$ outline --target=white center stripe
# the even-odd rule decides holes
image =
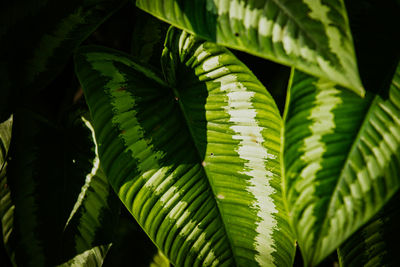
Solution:
[[[252,102],[255,92],[249,91],[242,83],[238,82],[236,74],[229,74],[216,79],[215,82],[220,82],[220,90],[226,93],[228,97],[228,103],[224,108],[230,116],[230,122],[235,123],[230,128],[236,133],[232,138],[240,141],[235,151],[239,154],[239,157],[245,161],[242,173],[251,177],[249,181],[249,185],[246,189],[254,198],[251,208],[257,212],[257,216],[259,220],[255,222],[257,234],[254,241],[255,248],[258,253],[256,259],[260,266],[270,266],[274,265],[272,253],[275,251],[274,242],[272,235],[274,230],[277,226],[277,222],[273,215],[278,212],[271,196],[276,191],[269,185],[269,181],[272,179],[273,173],[266,168],[266,164],[269,159],[276,159],[275,155],[268,153],[267,149],[263,146],[264,140],[262,133],[263,127],[258,126],[257,117],[257,111],[253,108]],[[210,71],[207,76],[211,78],[223,73],[228,73],[231,71],[224,67],[219,67],[219,57],[213,57],[206,61],[203,68],[206,71]]]

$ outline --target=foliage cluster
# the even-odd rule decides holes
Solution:
[[[400,65],[399,2],[366,0],[192,0],[99,0],[39,1],[28,0],[2,3],[0,9],[0,212],[2,236],[1,265],[24,266],[313,266],[331,265],[337,261],[342,266],[396,266],[400,235],[396,228],[400,222]]]

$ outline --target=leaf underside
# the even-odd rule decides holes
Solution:
[[[378,95],[367,94],[365,100],[326,80],[312,77],[298,71],[294,71],[288,95],[290,100],[285,120],[285,162],[287,195],[289,210],[303,256],[307,264],[316,265],[373,216],[390,198],[399,189],[400,143],[400,89],[399,85],[400,71],[399,66],[386,99]]]
[[[226,49],[212,43],[202,41],[188,34],[172,29],[168,35],[162,61],[165,80],[137,63],[127,55],[120,52],[98,47],[81,48],[76,55],[76,67],[93,119],[102,165],[111,183],[124,203],[142,227],[173,264],[180,266],[261,266],[269,265],[290,266],[294,255],[294,243],[284,211],[280,186],[279,150],[281,119],[271,96],[249,70]]]
[[[364,95],[364,90],[360,82],[352,38],[345,8],[342,0],[320,0],[316,1],[308,0],[299,1],[267,0],[252,1],[248,0],[196,0],[192,1],[178,0],[140,0],[136,1],[138,7],[149,13],[178,27],[212,41],[287,65],[295,67],[305,72],[318,77],[323,77],[348,88],[360,95]]]

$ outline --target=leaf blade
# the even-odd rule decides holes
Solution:
[[[189,32],[220,44],[251,53],[255,55],[269,59],[285,65],[293,66],[301,70],[319,77],[325,77],[350,89],[360,95],[365,93],[359,77],[351,33],[343,1],[339,0],[327,3],[323,1],[313,1],[291,2],[277,0],[273,1],[226,1],[222,0],[186,2],[182,0],[150,1],[140,0],[136,2],[138,7],[151,14]]]
[[[400,129],[400,125],[397,117],[400,112],[398,102],[399,93],[397,83],[399,72],[394,77],[388,99],[384,99],[378,95],[367,94],[365,99],[350,95],[341,88],[330,82],[309,76],[303,73],[295,71],[289,94],[290,102],[286,120],[285,147],[285,164],[287,171],[286,179],[289,208],[292,213],[292,222],[296,229],[298,240],[307,264],[317,264],[374,215],[400,187],[396,178],[397,172],[396,165],[399,161],[397,154],[400,140],[397,133]]]
[[[273,195],[272,201],[263,195],[263,203],[256,198],[258,192],[254,192],[254,176],[267,173],[264,165],[256,170],[256,174],[250,173],[253,166],[246,166],[246,162],[254,163],[254,159],[245,158],[253,155],[262,166],[268,161],[264,157],[267,147],[272,149],[269,153],[279,153],[273,149],[280,137],[280,116],[272,98],[246,67],[235,59],[226,49],[172,29],[168,35],[163,56],[164,73],[169,85],[138,67],[134,60],[119,52],[102,48],[89,47],[80,50],[76,58],[77,72],[84,89],[94,121],[95,131],[100,143],[100,155],[108,177],[125,204],[150,237],[174,264],[189,266],[193,264],[218,265],[237,265],[248,264],[256,266],[267,263],[290,265],[294,254],[294,245],[281,202],[280,183],[278,162],[270,159],[271,180],[264,178],[269,196]],[[250,128],[262,131],[258,139],[251,141],[252,147],[258,147],[252,153],[245,149],[242,155],[234,149],[227,153],[233,144],[243,147],[251,138],[248,134]],[[251,114],[268,114],[272,122],[261,121],[257,116],[257,124],[241,125],[240,120],[248,107]],[[239,106],[223,100],[230,96],[238,98]],[[253,95],[255,99],[269,100],[267,105],[255,100],[253,108],[249,107]],[[223,128],[228,134],[219,139],[214,131],[220,133]],[[217,78],[226,75],[225,85]],[[249,79],[248,83],[239,83],[245,77]],[[269,131],[265,125],[272,126],[274,130]],[[276,211],[271,209],[272,203],[276,204]],[[230,85],[228,79],[236,79]],[[218,69],[218,65],[227,67]],[[232,111],[236,107],[239,113]]]

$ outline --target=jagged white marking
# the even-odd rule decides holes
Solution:
[[[67,227],[70,221],[78,209],[81,205],[84,197],[85,197],[87,189],[89,188],[92,179],[96,174],[99,168],[100,162],[98,154],[98,145],[96,141],[94,130],[90,122],[87,120],[82,116],[81,118],[85,124],[89,129],[91,131],[92,137],[95,147],[95,157],[93,160],[92,164],[93,166],[90,173],[86,175],[85,183],[82,187],[81,190],[80,194],[79,194],[76,202],[65,225],[64,229]]]
[[[336,126],[334,120],[334,114],[332,110],[339,105],[342,101],[340,97],[335,96],[341,92],[335,88],[335,83],[321,79],[313,85],[320,89],[314,102],[315,107],[312,110],[310,115],[307,119],[313,122],[309,128],[311,131],[311,135],[304,139],[304,144],[301,150],[305,152],[301,157],[302,160],[307,163],[309,168],[305,167],[299,176],[303,179],[310,179],[314,180],[318,171],[322,169],[321,163],[323,160],[322,156],[326,151],[326,144],[321,141],[323,136],[333,133]]]
[[[304,153],[301,158],[307,165],[300,174],[300,180],[296,186],[297,187],[302,186],[302,184],[315,184],[312,182],[317,178],[316,175],[318,171],[322,169],[323,156],[327,149],[326,145],[322,140],[323,137],[334,132],[336,126],[334,120],[335,116],[332,111],[339,105],[342,103],[341,98],[336,96],[341,92],[335,88],[335,84],[329,81],[320,78],[314,85],[315,87],[320,89],[314,101],[314,106],[307,120],[313,122],[309,127],[311,132],[310,136],[304,139],[303,145],[301,149]],[[300,220],[301,225],[315,224],[317,218],[311,213],[314,208],[309,207],[310,214],[302,217],[308,221]],[[304,187],[301,191],[305,192],[310,195],[315,194],[316,187],[314,185],[312,188],[308,188],[306,192]],[[314,231],[309,231],[309,235],[314,235]],[[323,240],[322,245],[326,245]]]
[[[132,151],[132,156],[138,163],[137,167],[142,176],[146,181],[142,189],[153,191],[155,193],[161,194],[160,190],[160,186],[162,183],[168,170],[168,167],[163,167],[159,164],[159,160],[165,156],[165,153],[161,151],[155,151],[153,146],[148,144],[152,142],[144,141],[144,132],[137,119],[135,111],[128,111],[132,113],[130,117],[130,125],[137,125],[136,132],[138,136],[135,147],[139,147],[144,149],[149,148],[151,152],[144,159],[135,153],[136,151]],[[111,88],[125,83],[125,77],[112,65],[105,65],[97,66],[96,64],[92,64],[93,68],[103,73],[110,73],[111,80],[107,83],[106,87]],[[160,201],[163,208],[168,209],[173,205],[176,200],[180,198],[179,188],[172,186],[160,197]],[[178,220],[176,216],[180,210],[185,208],[188,204],[186,201],[181,200],[177,202],[169,213],[167,217],[173,220]],[[114,98],[112,103],[114,107],[119,108],[124,105],[118,103],[119,98]],[[129,97],[132,98],[126,91],[120,91],[119,94],[128,94]],[[113,122],[118,124],[118,117],[114,117]],[[123,134],[122,136],[126,142],[128,142],[127,137]],[[122,186],[119,191],[124,191],[126,190],[124,186]],[[132,99],[130,105],[134,106],[134,100]],[[182,45],[187,45],[187,42],[183,41]],[[115,60],[120,59],[116,57],[110,59]],[[172,177],[169,177],[171,181],[173,180]],[[149,170],[149,166],[151,166],[151,170]]]
[[[316,20],[321,22],[324,26],[328,39],[329,47],[333,54],[337,55],[340,62],[340,65],[344,67],[346,72],[349,72],[357,69],[356,63],[351,40],[351,33],[347,31],[345,37],[346,38],[350,39],[350,42],[343,41],[343,35],[336,26],[335,22],[330,19],[328,13],[329,15],[330,8],[322,3],[321,0],[305,0],[303,1],[310,9],[309,17]],[[321,66],[324,70],[329,71],[329,69],[333,69],[329,63],[325,59],[319,58],[322,62]],[[358,84],[360,83],[357,77],[348,76],[349,78],[357,80]],[[345,26],[346,30],[349,28]],[[335,74],[338,72],[335,70]]]
[[[277,222],[273,215],[278,212],[271,197],[275,191],[269,184],[269,180],[273,178],[273,173],[266,169],[266,162],[270,159],[275,159],[276,156],[269,153],[263,145],[264,140],[262,134],[263,128],[259,126],[256,118],[257,112],[254,108],[251,101],[255,94],[254,92],[248,90],[242,83],[238,81],[236,74],[229,74],[213,80],[220,83],[220,90],[226,93],[228,100],[228,104],[224,107],[230,116],[230,121],[235,124],[230,127],[236,134],[232,138],[240,141],[236,150],[240,158],[246,160],[242,173],[250,176],[249,185],[246,189],[255,199],[252,205],[252,209],[256,210],[260,221],[255,222],[257,234],[254,241],[257,254],[254,259],[262,266],[270,266],[274,265],[272,253],[275,251],[272,235],[274,230],[277,226]],[[218,56],[209,59],[203,67],[204,71],[216,70],[206,75],[210,78],[215,78],[214,74],[223,73],[229,73],[229,69],[219,66],[219,58]],[[223,201],[222,195],[218,195],[217,198]]]

